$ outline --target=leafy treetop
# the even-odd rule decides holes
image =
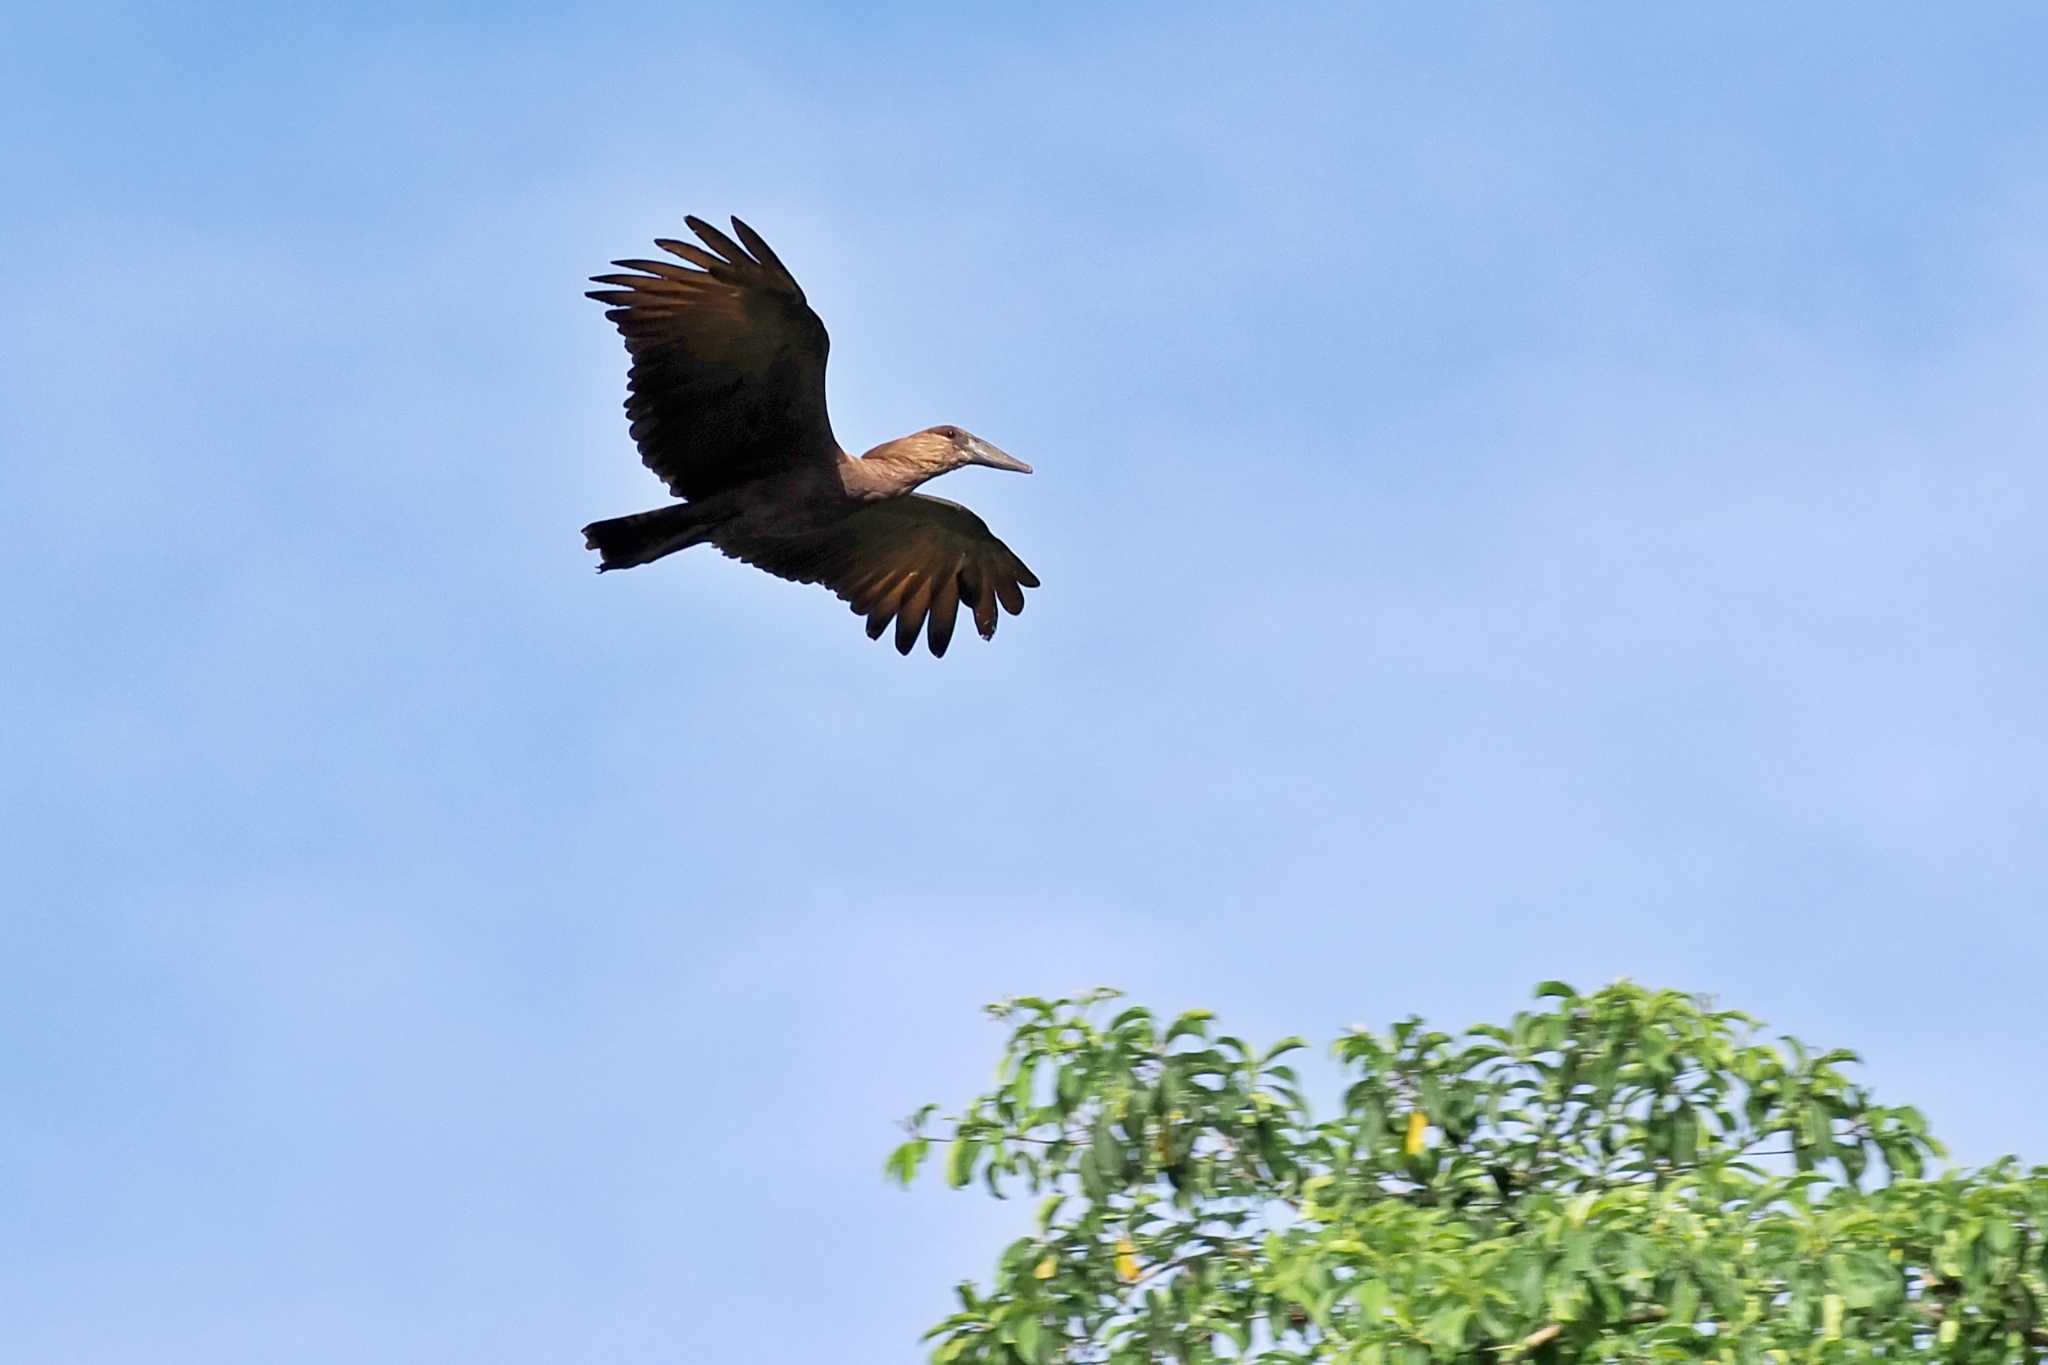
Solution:
[[[929,1333],[939,1365],[1193,1365],[1237,1361],[1412,1365],[1435,1361],[2004,1362],[2048,1358],[2048,1167],[2024,1171],[2013,1161],[1929,1177],[1928,1163],[1944,1155],[1915,1109],[1877,1105],[1847,1069],[1857,1057],[1761,1037],[1756,1020],[1684,994],[1620,983],[1587,995],[1554,981],[1537,989],[1539,1007],[1453,1037],[1408,1018],[1384,1034],[1355,1029],[1333,1047],[1346,1082],[1339,1113],[1317,1122],[1286,1057],[1305,1043],[1291,1037],[1263,1050],[1215,1029],[1205,1010],[1165,1020],[1137,1006],[1110,1014],[1115,993],[1007,1000],[990,1011],[1012,1027],[994,1086],[942,1127],[921,1109],[887,1167],[906,1184],[939,1143],[950,1183],[1040,1196],[1033,1231],[1006,1249],[988,1286],[959,1285],[960,1308]]]

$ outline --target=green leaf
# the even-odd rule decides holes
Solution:
[[[1698,1320],[1700,1301],[1698,1287],[1690,1274],[1680,1270],[1664,1300],[1670,1322],[1676,1325],[1689,1328]]]
[[[913,1180],[928,1151],[929,1141],[918,1137],[899,1145],[892,1153],[885,1167],[886,1174],[904,1186],[908,1186]]]
[[[1440,1310],[1425,1323],[1423,1334],[1437,1351],[1454,1355],[1461,1353],[1466,1337],[1466,1329],[1472,1317],[1472,1310],[1469,1306],[1458,1304]]]
[[[1055,1105],[1062,1117],[1068,1116],[1079,1106],[1085,1085],[1085,1079],[1080,1065],[1070,1064],[1060,1068],[1055,1085]]]
[[[1291,1035],[1280,1040],[1267,1050],[1259,1060],[1262,1067],[1270,1064],[1277,1058],[1289,1052],[1307,1047],[1307,1040],[1298,1036]]]
[[[1105,1117],[1095,1125],[1091,1142],[1091,1152],[1098,1170],[1106,1182],[1114,1183],[1122,1179],[1125,1172],[1125,1147],[1113,1131],[1110,1121]]]
[[[1684,1107],[1673,1117],[1671,1159],[1679,1167],[1689,1167],[1697,1163],[1700,1132],[1699,1118],[1691,1107]]]
[[[1084,1199],[1098,1203],[1106,1199],[1109,1193],[1110,1183],[1103,1175],[1092,1148],[1082,1154],[1076,1168],[1076,1173]]]
[[[1014,1342],[1018,1355],[1029,1365],[1043,1365],[1050,1360],[1052,1343],[1045,1332],[1040,1318],[1035,1314],[1027,1314],[1018,1317],[1014,1322]]]
[[[1524,1315],[1534,1317],[1542,1307],[1544,1300],[1546,1261],[1541,1254],[1530,1256],[1523,1266],[1515,1291],[1517,1306]]]
[[[1036,1058],[1027,1058],[1020,1065],[1010,1083],[1008,1092],[1010,1101],[1020,1120],[1026,1118],[1034,1107],[1036,1068]]]
[[[956,1139],[951,1145],[948,1168],[948,1182],[954,1188],[964,1187],[973,1178],[974,1164],[982,1144],[970,1139]]]
[[[1350,1106],[1356,1116],[1362,1140],[1367,1147],[1376,1149],[1384,1144],[1387,1136],[1386,1111],[1383,1100],[1375,1093],[1369,1091],[1362,1095]]]

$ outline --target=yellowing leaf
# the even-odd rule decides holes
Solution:
[[[1050,1278],[1056,1273],[1056,1257],[1049,1252],[1035,1267],[1033,1273],[1034,1277],[1039,1280],[1045,1280]]]
[[[1406,1135],[1404,1146],[1405,1153],[1410,1156],[1420,1155],[1424,1150],[1428,1120],[1425,1114],[1418,1110],[1410,1113],[1408,1117]]]
[[[1841,1295],[1831,1293],[1823,1297],[1823,1339],[1827,1341],[1837,1341],[1841,1339],[1841,1326],[1844,1308],[1844,1300]]]
[[[1128,1236],[1120,1237],[1116,1245],[1115,1268],[1118,1278],[1126,1283],[1134,1282],[1139,1277],[1140,1269],[1135,1253],[1134,1244]]]

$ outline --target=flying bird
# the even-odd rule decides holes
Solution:
[[[943,656],[964,605],[984,640],[994,635],[1000,608],[1017,615],[1038,578],[970,509],[914,490],[937,475],[971,464],[1029,474],[1030,466],[958,426],[940,425],[878,445],[857,459],[839,447],[825,405],[828,333],[793,276],[760,235],[735,217],[733,238],[693,216],[684,220],[703,245],[658,238],[655,245],[683,263],[628,259],[613,264],[630,273],[596,276],[590,297],[606,305],[631,357],[625,410],[642,460],[683,503],[586,525],[586,545],[601,555],[600,571],[635,567],[700,543],[787,580],[824,585],[864,617],[871,640],[894,624],[894,645],[908,655],[923,632],[932,655]]]

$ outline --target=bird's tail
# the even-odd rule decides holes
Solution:
[[[700,509],[687,503],[592,523],[583,528],[587,547],[601,554],[600,572],[642,565],[705,540],[712,526]]]

